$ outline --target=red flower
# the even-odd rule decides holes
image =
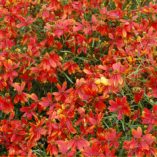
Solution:
[[[48,144],[47,149],[47,151],[51,156],[56,155],[58,154],[58,150],[56,145],[54,144]]]
[[[67,154],[70,148],[69,142],[67,141],[59,140],[55,142],[58,144],[58,145],[60,152],[65,155],[66,154]]]
[[[29,106],[25,106],[20,108],[20,111],[23,112],[24,112],[23,117],[27,117],[30,121],[32,118],[34,114],[35,116],[35,109],[37,106],[37,104],[35,103],[33,103]]]
[[[103,112],[106,107],[106,105],[102,100],[98,100],[100,101],[95,102],[95,107],[97,111]]]
[[[91,147],[86,147],[82,152],[82,154],[86,157],[91,157],[95,156],[100,157],[104,157],[103,152],[102,154],[101,146],[98,144],[97,143],[93,143]]]
[[[157,88],[156,79],[157,78],[154,77],[150,78],[151,79],[147,82],[147,86],[151,88],[152,90],[152,96],[156,98],[157,98]]]
[[[77,70],[78,71],[79,71],[79,67],[75,62],[71,61],[67,62],[63,65],[63,70],[68,70],[68,72],[71,76],[71,74],[75,74]]]
[[[25,82],[20,83],[22,84],[18,83],[13,83],[12,85],[17,92],[17,93],[14,99],[14,103],[18,103],[19,102],[24,103],[28,101],[28,94],[24,92],[23,91],[25,87]]]
[[[144,90],[141,90],[141,91],[134,94],[134,99],[136,103],[140,103],[139,102],[142,98],[144,94]]]
[[[99,141],[103,141],[103,143],[105,143],[111,147],[118,148],[119,146],[119,141],[118,141],[122,134],[123,133],[117,133],[115,129],[111,128],[107,129],[104,130],[103,128],[99,128],[97,132],[97,137]]]
[[[154,105],[152,111],[146,108],[144,108],[142,115],[141,119],[142,117],[142,124],[146,124],[150,127],[148,127],[148,131],[151,131],[153,127],[153,126],[157,126],[157,105]]]
[[[90,101],[90,99],[91,99],[95,96],[96,96],[97,87],[96,84],[91,81],[86,81],[82,79],[78,80],[77,81],[77,87],[78,85],[77,91],[78,95],[80,98],[81,99],[86,101]]]
[[[62,101],[63,103],[69,93],[73,90],[72,89],[71,87],[70,89],[66,90],[67,86],[67,82],[64,82],[62,85],[62,86],[58,84],[57,83],[58,92],[53,92],[54,97],[55,95],[55,100],[58,101]]]
[[[10,59],[6,60],[3,62],[5,72],[4,73],[2,76],[5,81],[10,80],[12,84],[14,78],[18,76],[18,74],[16,70],[19,65],[19,63],[17,63],[17,64]]]
[[[47,96],[46,97],[42,97],[41,102],[40,100],[39,105],[43,108],[45,108],[51,106],[53,104],[52,99],[52,94],[51,93],[47,93]]]
[[[52,52],[50,53],[46,53],[43,58],[41,62],[41,64],[40,64],[43,69],[48,71],[49,70],[52,68],[55,68],[60,65],[60,59],[58,55],[56,53]]]
[[[29,130],[29,137],[28,146],[31,147],[35,146],[37,141],[41,138],[42,135],[46,135],[47,132],[45,128],[44,129],[45,118],[42,118],[42,120],[37,119],[37,117],[35,117],[36,121],[36,123],[32,122],[33,123],[30,123],[31,128]]]
[[[137,130],[133,129],[132,130],[133,139],[132,139],[129,141],[125,141],[123,145],[124,149],[128,150],[127,151],[128,156],[135,156],[144,157],[145,155],[148,156],[155,156],[156,152],[157,154],[157,149],[154,147],[155,143],[155,139],[156,139],[152,134],[148,134],[142,135],[142,131],[141,127],[138,127]]]
[[[21,17],[23,16],[18,16],[18,18],[20,21],[20,23],[15,26],[18,28],[19,28],[30,25],[31,24],[36,20],[29,16],[26,18]]]
[[[12,103],[10,98],[5,98],[7,97],[4,98],[0,96],[0,111],[3,110],[1,111],[7,114],[11,112],[13,112],[14,107]]]
[[[86,140],[82,138],[78,137],[77,139],[77,137],[69,141],[69,143],[73,149],[83,150],[84,148],[89,146],[89,142]]]
[[[130,107],[127,101],[125,96],[121,98],[116,98],[116,101],[111,100],[109,101],[110,105],[109,110],[111,112],[116,112],[118,115],[118,119],[121,120],[123,115],[129,116],[130,114]]]

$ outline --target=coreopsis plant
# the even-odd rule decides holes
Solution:
[[[128,103],[127,102],[126,97],[121,97],[123,98],[116,98],[116,101],[110,100],[109,103],[110,103],[109,110],[111,112],[117,112],[118,116],[118,119],[121,120],[123,115],[125,115],[129,116],[130,114],[130,108]]]
[[[156,137],[151,134],[148,134],[142,135],[142,131],[141,127],[138,127],[137,130],[133,129],[132,132],[133,139],[130,141],[125,141],[124,143],[124,147],[127,151],[128,149],[128,156],[134,156],[132,155],[141,156],[156,156],[156,149],[154,149],[154,145],[156,145],[155,138]]]
[[[5,157],[17,157],[60,156],[75,157],[79,156],[90,157],[96,156],[105,157],[119,157],[126,156],[131,157],[135,156],[140,157],[157,157],[157,87],[156,83],[157,75],[157,4],[155,0],[138,0],[134,1],[122,0],[9,0],[0,0],[0,156]]]

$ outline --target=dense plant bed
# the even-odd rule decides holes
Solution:
[[[128,0],[37,0],[0,0],[0,156],[8,156],[12,157],[17,156],[24,157],[45,156],[60,156],[71,157],[78,156],[91,157],[95,156],[100,157],[129,156],[146,157],[157,156],[157,5],[155,1],[141,0],[132,1]]]

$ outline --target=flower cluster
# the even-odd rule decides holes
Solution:
[[[125,0],[47,0],[0,0],[0,156],[4,157],[7,156],[11,157],[18,156],[24,157],[47,156],[64,156],[71,157],[78,156],[91,157],[95,156],[106,157],[124,156],[153,157],[157,156],[157,84],[156,85],[157,76],[157,5],[153,0],[149,1],[138,1],[134,2]]]

